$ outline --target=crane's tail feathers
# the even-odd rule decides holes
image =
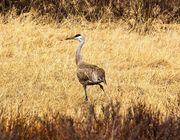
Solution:
[[[102,80],[98,81],[89,81],[88,80],[87,85],[93,85],[100,84],[102,82],[105,84],[107,84],[106,81]]]

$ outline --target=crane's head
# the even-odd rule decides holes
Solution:
[[[84,37],[80,34],[76,34],[76,35],[72,37],[66,38],[66,40],[71,40],[72,39],[77,40],[81,42],[84,42],[85,41]]]

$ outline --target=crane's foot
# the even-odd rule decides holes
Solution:
[[[86,95],[85,97],[85,101],[88,101],[88,97]]]

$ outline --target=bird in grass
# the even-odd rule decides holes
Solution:
[[[90,64],[83,62],[81,54],[81,50],[85,42],[85,38],[80,34],[78,34],[72,37],[66,38],[66,40],[72,40],[70,39],[78,40],[80,43],[76,51],[76,59],[75,57],[77,68],[77,76],[79,81],[82,85],[84,89],[85,96],[85,100],[88,101],[87,90],[87,86],[94,85],[99,85],[99,86],[104,93],[106,94],[103,86],[101,83],[107,84],[106,82],[105,75],[105,71],[101,68],[95,65]]]

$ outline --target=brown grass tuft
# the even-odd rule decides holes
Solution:
[[[121,108],[119,103],[109,104],[105,106],[101,106],[101,112],[102,110],[101,118],[97,118],[97,114],[95,111],[95,106],[90,103],[86,103],[86,115],[83,115],[84,119],[82,118],[72,118],[67,116],[61,115],[57,112],[56,114],[47,114],[42,117],[33,117],[28,120],[29,124],[24,117],[20,115],[9,119],[5,118],[1,115],[1,132],[0,139],[41,139],[45,140],[54,139],[52,140],[61,139],[67,140],[76,139],[96,139],[94,140],[103,139],[117,139],[124,140],[128,139],[132,140],[137,139],[141,140],[146,139],[170,139],[179,140],[179,135],[180,123],[179,118],[174,118],[177,116],[172,116],[163,121],[161,121],[160,113],[158,111],[154,112],[144,104],[135,104],[127,110],[128,113],[123,118],[119,113]],[[5,126],[8,124],[8,127]]]

